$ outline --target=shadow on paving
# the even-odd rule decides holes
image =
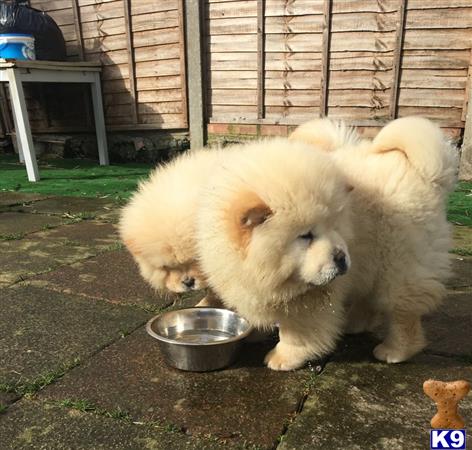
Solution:
[[[33,391],[45,380],[52,379],[75,362],[76,358],[82,358],[92,354],[144,323],[150,317],[143,310],[129,307],[112,305],[103,302],[93,301],[79,297],[23,285],[0,290],[0,390],[15,390],[21,393]]]
[[[15,283],[37,274],[51,271],[63,264],[70,264],[88,258],[97,254],[97,250],[92,248],[79,245],[66,245],[62,242],[40,238],[30,237],[32,238],[4,242],[0,242],[0,266],[2,270],[0,273],[0,283],[7,284]]]
[[[170,367],[163,361],[156,342],[141,329],[125,339],[108,347],[91,359],[88,363],[73,370],[56,384],[50,386],[40,393],[39,398],[45,400],[83,399],[105,410],[120,409],[128,411],[133,420],[149,422],[154,421],[170,422],[188,434],[201,436],[210,434],[219,439],[224,439],[231,443],[251,443],[264,448],[272,448],[297,410],[305,392],[310,373],[306,370],[285,373],[272,371],[263,366],[263,356],[274,343],[248,344],[243,349],[239,363],[225,370],[206,373],[183,372]]]
[[[339,448],[360,449],[422,449],[429,448],[430,421],[435,413],[435,407],[431,400],[423,393],[422,386],[424,381],[431,378],[447,381],[459,379],[472,380],[472,366],[455,359],[423,354],[419,355],[406,363],[389,365],[375,361],[371,355],[373,347],[378,342],[367,335],[362,335],[345,339],[321,376],[317,378],[301,413],[289,428],[279,448],[285,450]],[[472,420],[472,397],[469,396],[461,402],[461,412],[469,424]]]
[[[371,354],[379,339],[368,334],[344,338],[320,377],[306,369],[288,373],[270,371],[262,365],[263,357],[274,342],[246,345],[238,362],[228,369],[209,373],[180,372],[165,365],[154,340],[140,327],[151,315],[140,308],[158,310],[169,305],[173,299],[158,297],[142,280],[132,259],[126,251],[110,247],[117,243],[113,225],[87,220],[34,234],[31,238],[0,243],[0,283],[11,283],[33,275],[32,282],[0,290],[0,406],[14,403],[22,394],[35,392],[57,379],[56,383],[47,386],[31,399],[23,397],[0,415],[1,448],[33,448],[76,449],[136,449],[140,448],[199,449],[233,446],[255,445],[261,448],[274,448],[280,439],[280,449],[380,449],[429,448],[429,421],[434,413],[434,404],[422,393],[422,383],[429,378],[451,380],[465,378],[472,382],[472,339],[472,257],[453,255],[454,276],[447,285],[453,290],[439,310],[424,320],[430,342],[426,352],[403,364],[388,365],[375,361]],[[105,220],[117,220],[117,207],[105,199],[62,198],[1,194],[2,218],[10,218],[6,233],[14,230],[14,222],[22,216],[36,218],[18,227],[18,232],[36,231],[43,223],[64,214],[95,217]],[[472,398],[470,394],[460,405],[467,424],[472,424]],[[470,233],[462,229],[455,239],[459,248],[468,250]],[[189,306],[195,303],[195,295],[179,298],[170,308]],[[76,402],[94,405],[91,411],[84,413],[64,406]],[[80,365],[71,369],[77,358],[81,358]],[[209,435],[220,440],[206,439]]]
[[[126,250],[105,253],[85,261],[61,267],[54,271],[32,278],[30,282],[56,290],[103,299],[109,302],[136,305],[154,311],[158,310],[172,303],[175,296],[160,295],[148,286],[140,275],[136,264]]]
[[[114,225],[107,223],[95,221],[82,221],[78,223],[63,225],[52,230],[37,232],[23,239],[0,242],[0,266],[2,270],[0,281],[5,284],[20,281],[39,273],[49,272],[61,265],[69,264],[86,259],[103,252],[122,248]],[[44,216],[29,214],[19,214],[35,217],[51,218],[51,216]],[[0,217],[5,213],[0,213]]]
[[[470,293],[472,296],[472,257],[465,257],[457,255],[452,255],[452,263],[453,273],[450,279],[448,280],[447,285],[450,289],[457,290],[462,290],[465,288],[470,288]]]
[[[136,450],[141,449],[164,450],[189,450],[218,449],[223,448],[213,441],[206,439],[195,439],[182,433],[176,432],[171,430],[167,431],[159,427],[134,424],[125,420],[118,420],[51,405],[46,405],[27,400],[23,400],[10,408],[7,413],[0,416],[1,440],[2,449],[28,449],[35,450],[39,449],[70,450]]]
[[[0,207],[6,207],[25,204],[31,203],[35,201],[42,200],[49,198],[49,196],[41,194],[22,193],[7,191],[0,193]]]
[[[110,210],[118,208],[117,207],[116,203],[107,199],[80,197],[51,197],[20,206],[13,207],[13,210],[30,213],[41,214],[62,215],[66,213],[71,215],[84,214],[98,217],[103,214],[107,214]]]
[[[30,214],[15,212],[0,212],[0,240],[3,240],[11,238],[19,238],[26,234],[42,230],[46,228],[50,228],[58,226],[64,223],[64,219],[57,216],[53,216]]]

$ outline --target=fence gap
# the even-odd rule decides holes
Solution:
[[[320,117],[326,117],[328,110],[329,77],[330,57],[331,25],[331,20],[332,0],[324,0],[323,23],[322,48],[322,57],[321,62],[322,66],[321,83],[320,111],[319,113]]]
[[[407,7],[407,0],[399,0],[400,2],[399,6],[397,27],[393,61],[393,77],[389,113],[391,119],[395,119],[397,115],[399,93],[400,89],[401,65],[404,36],[406,11]]]
[[[78,46],[79,57],[81,61],[84,61],[85,54],[84,51],[84,46],[82,28],[79,5],[78,0],[72,0],[73,11],[74,19],[74,23]]]
[[[265,0],[258,0],[257,5],[257,115],[258,119],[263,119],[265,116],[265,97],[264,93],[265,87]]]
[[[198,0],[185,0],[185,17],[186,49],[188,82],[188,96],[189,126],[191,145],[191,149],[198,149],[205,145],[206,137],[206,129],[204,109],[203,84],[202,31],[202,11],[203,3]]]
[[[182,95],[182,105],[183,123],[183,127],[188,127],[188,116],[187,93],[187,82],[186,67],[185,44],[185,25],[184,0],[178,0],[179,41],[180,70],[180,83]]]
[[[132,120],[134,124],[138,124],[138,113],[137,94],[134,51],[133,38],[132,22],[131,5],[130,0],[123,0],[124,6],[124,14],[127,43],[128,63],[130,86],[130,94],[132,102],[131,104],[132,108]]]
[[[464,180],[472,180],[472,48],[470,57],[467,83],[466,96],[467,102],[464,106],[463,115],[465,121],[464,128],[463,142],[462,142],[460,166],[459,179]]]

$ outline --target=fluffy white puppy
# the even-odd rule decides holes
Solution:
[[[204,149],[185,153],[166,164],[157,167],[148,179],[140,184],[138,189],[129,202],[122,210],[119,227],[121,238],[139,266],[141,274],[155,289],[179,293],[206,287],[205,279],[202,275],[197,263],[195,243],[195,227],[196,211],[201,189],[211,175],[220,158],[221,150],[208,150]]]
[[[358,332],[368,329],[380,313],[387,318],[389,329],[386,339],[373,350],[376,358],[389,362],[404,361],[422,349],[425,344],[420,317],[438,306],[445,292],[443,281],[449,274],[448,252],[450,233],[445,214],[446,193],[453,187],[458,159],[438,127],[422,118],[398,119],[385,127],[373,141],[357,139],[350,131],[328,121],[315,122],[313,140],[306,138],[308,127],[293,140],[275,139],[252,144],[231,153],[203,191],[198,217],[197,243],[201,267],[210,285],[227,306],[236,310],[261,329],[279,323],[280,342],[266,357],[267,366],[276,370],[290,370],[301,366],[309,359],[319,357],[334,349],[337,338],[343,331],[345,301],[350,301],[350,328]],[[326,135],[320,138],[324,128]]]

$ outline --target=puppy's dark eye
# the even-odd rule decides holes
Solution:
[[[310,231],[306,233],[299,236],[299,239],[302,239],[310,242],[313,241],[314,237],[314,234]]]

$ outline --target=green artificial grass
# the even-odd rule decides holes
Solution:
[[[453,193],[450,195],[448,203],[448,220],[453,223],[461,225],[472,226],[472,182],[460,182]]]
[[[134,163],[105,166],[100,166],[95,161],[67,159],[58,159],[39,163],[41,180],[35,183],[28,182],[25,168],[14,155],[0,155],[0,191],[13,191],[65,196],[106,197],[119,201],[128,199],[135,190],[139,181],[146,178],[153,166],[149,164],[142,164]],[[460,182],[455,190],[450,196],[448,204],[448,219],[453,223],[461,225],[472,226],[472,182]]]
[[[28,182],[25,166],[19,163],[17,157],[13,155],[0,155],[0,191],[15,191],[25,193],[35,193],[51,195],[91,197],[109,197],[115,200],[126,200],[136,188],[139,180],[146,178],[153,166],[149,164],[132,163],[119,165],[99,166],[98,162],[80,159],[58,159],[39,162],[40,181],[35,183]]]

